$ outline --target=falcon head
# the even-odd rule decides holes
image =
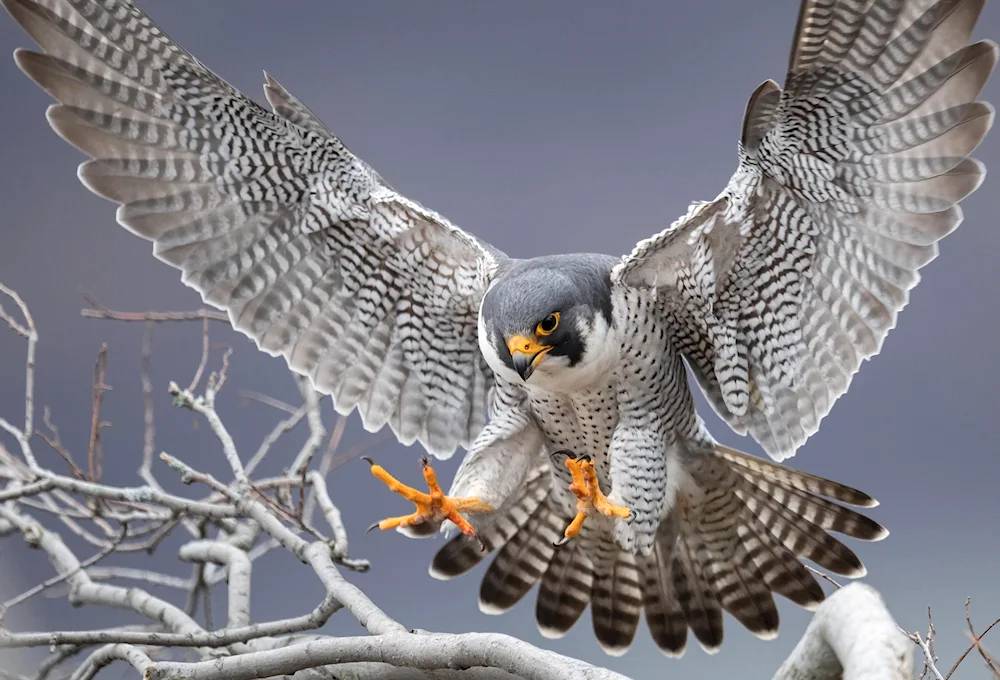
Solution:
[[[551,391],[568,391],[589,385],[607,374],[617,356],[618,344],[613,338],[609,273],[613,260],[602,256],[568,255],[539,258],[518,262],[500,275],[484,297],[480,312],[480,347],[492,370],[508,381],[529,383]]]

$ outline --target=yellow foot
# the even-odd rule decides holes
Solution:
[[[485,549],[485,545],[472,526],[460,513],[480,513],[493,511],[493,507],[475,497],[449,497],[444,494],[439,485],[434,471],[426,457],[421,460],[424,477],[430,493],[424,493],[403,484],[389,474],[385,469],[378,465],[369,457],[362,458],[370,464],[372,474],[386,484],[389,490],[402,496],[416,505],[416,512],[409,515],[388,518],[370,526],[368,532],[377,527],[382,531],[400,527],[418,526],[428,522],[440,523],[446,520],[452,521],[467,537],[477,539],[481,549]]]
[[[612,505],[599,487],[598,480],[592,459],[588,456],[577,458],[568,457],[565,461],[565,465],[573,477],[568,489],[577,497],[577,513],[575,517],[565,530],[563,538],[556,542],[556,546],[564,545],[579,533],[586,517],[599,513],[609,517],[628,519],[631,513],[628,507]]]

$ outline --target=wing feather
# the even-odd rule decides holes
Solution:
[[[736,173],[715,201],[696,204],[667,230],[639,243],[611,274],[615,285],[653,288],[674,333],[673,343],[684,355],[714,408],[738,433],[750,433],[778,461],[794,454],[849,386],[862,361],[877,354],[919,279],[919,270],[937,255],[937,242],[957,227],[963,217],[958,204],[981,184],[986,168],[970,156],[993,124],[993,107],[975,100],[997,61],[997,46],[989,41],[967,44],[984,0],[803,0],[784,90],[767,81],[755,91],[747,105]]]
[[[418,442],[441,457],[472,441],[484,423],[491,376],[478,350],[476,331],[478,305],[503,254],[462,232],[441,216],[397,194],[370,167],[353,155],[303,103],[266,75],[265,92],[273,113],[250,101],[173,42],[129,0],[1,0],[4,7],[41,46],[43,54],[18,50],[16,60],[23,71],[58,101],[47,113],[54,130],[91,158],[80,167],[79,178],[92,191],[119,204],[118,222],[154,243],[154,255],[182,271],[182,281],[200,292],[205,301],[227,311],[233,325],[270,354],[283,356],[293,370],[309,376],[318,389],[331,394],[339,413],[358,410],[366,427],[375,430],[388,423],[402,442]]]

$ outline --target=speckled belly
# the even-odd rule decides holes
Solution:
[[[548,440],[550,453],[564,448],[577,456],[586,455],[592,456],[603,482],[608,466],[607,452],[618,418],[616,388],[613,380],[601,387],[578,392],[571,395],[532,390],[528,391],[529,400],[538,425]]]

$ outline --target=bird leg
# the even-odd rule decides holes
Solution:
[[[396,479],[370,458],[364,457],[371,467],[372,474],[386,484],[391,491],[416,504],[416,511],[408,515],[387,518],[369,527],[369,531],[377,527],[381,530],[422,525],[426,522],[440,523],[446,520],[453,522],[467,537],[476,539],[482,548],[486,547],[473,527],[460,513],[479,513],[490,512],[495,509],[489,504],[475,497],[449,497],[444,494],[438,482],[434,471],[426,457],[421,460],[423,474],[430,493],[424,493],[406,485]]]
[[[626,507],[613,505],[599,488],[598,480],[592,459],[588,455],[577,458],[568,457],[565,461],[565,465],[572,475],[572,480],[568,489],[577,497],[577,514],[565,530],[563,538],[556,542],[557,546],[564,545],[579,533],[586,518],[598,512],[608,517],[629,518],[632,512]]]

